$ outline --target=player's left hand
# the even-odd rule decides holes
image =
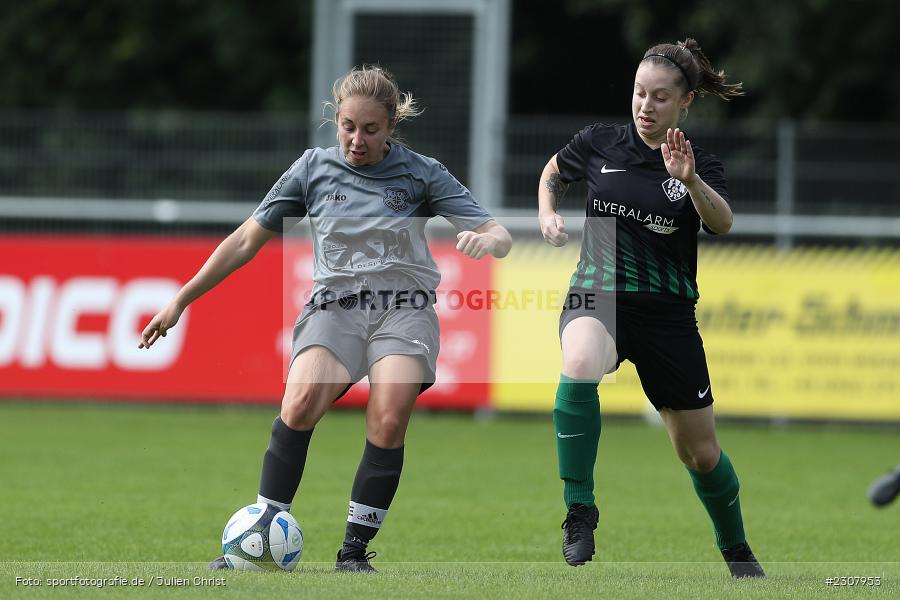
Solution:
[[[661,149],[667,171],[673,177],[686,184],[690,184],[696,177],[695,166],[695,160],[690,141],[685,138],[684,132],[677,128],[673,130],[669,128],[666,135],[667,141],[661,145]]]
[[[457,236],[458,242],[456,248],[465,255],[473,258],[477,260],[489,254],[493,254],[498,239],[488,233],[477,233],[473,231],[462,231]]]

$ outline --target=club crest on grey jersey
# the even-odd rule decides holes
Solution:
[[[410,202],[410,194],[406,189],[394,187],[385,188],[385,194],[383,200],[384,205],[393,210],[398,212],[406,210],[409,206]]]

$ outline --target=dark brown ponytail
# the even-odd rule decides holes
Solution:
[[[643,60],[647,60],[654,64],[677,68],[685,81],[686,91],[695,91],[700,96],[711,93],[727,101],[732,97],[744,95],[742,83],[726,83],[726,76],[724,70],[715,70],[695,39],[688,37],[685,41],[674,44],[659,44],[652,47],[644,54]]]

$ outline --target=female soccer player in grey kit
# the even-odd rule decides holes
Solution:
[[[631,124],[620,126],[597,124],[585,128],[545,165],[539,188],[539,222],[545,241],[561,247],[569,239],[556,205],[570,182],[585,179],[588,186],[585,227],[580,258],[560,320],[563,365],[554,412],[560,472],[568,511],[564,524],[563,555],[574,567],[592,559],[598,514],[594,496],[593,472],[601,426],[597,386],[603,375],[614,371],[625,358],[634,362],[644,390],[661,416],[677,455],[686,466],[697,493],[713,522],[718,545],[734,577],[765,576],[746,542],[738,496],[739,482],[728,456],[720,449],[715,433],[712,392],[703,346],[695,318],[695,304],[699,296],[696,281],[697,233],[701,226],[710,233],[726,234],[734,222],[721,161],[691,143],[678,127],[696,96],[711,93],[725,99],[742,94],[741,84],[726,84],[724,72],[714,70],[694,39],[651,47],[644,55],[635,73]]]
[[[143,330],[141,347],[149,347],[175,325],[187,306],[253,257],[283,226],[283,221],[309,216],[313,234],[315,287],[295,327],[291,363],[279,416],[274,421],[269,445],[264,455],[258,499],[276,510],[289,510],[300,482],[313,429],[327,410],[352,384],[368,374],[371,385],[366,413],[366,444],[352,488],[345,539],[336,559],[337,571],[373,571],[367,546],[383,523],[400,479],[406,431],[416,397],[434,382],[440,329],[432,303],[418,301],[435,290],[441,277],[424,237],[424,223],[430,216],[443,215],[459,229],[457,250],[477,260],[488,254],[504,258],[511,246],[510,236],[437,160],[418,154],[398,143],[393,134],[399,122],[419,114],[411,94],[401,94],[392,75],[381,68],[362,66],[335,81],[333,90],[338,147],[308,149],[282,176],[250,218],[220,244],[200,270]],[[226,556],[212,562],[209,568],[232,568]]]

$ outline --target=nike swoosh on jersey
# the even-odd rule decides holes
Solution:
[[[702,399],[703,398],[706,396],[709,391],[710,388],[709,384],[706,389],[702,391],[703,392],[698,391],[698,398]]]
[[[624,172],[627,170],[623,169],[609,169],[605,163],[601,169],[601,173],[605,174],[607,173],[620,172]]]
[[[569,434],[557,433],[557,434],[560,439],[576,437],[585,435],[583,434],[585,433]]]

